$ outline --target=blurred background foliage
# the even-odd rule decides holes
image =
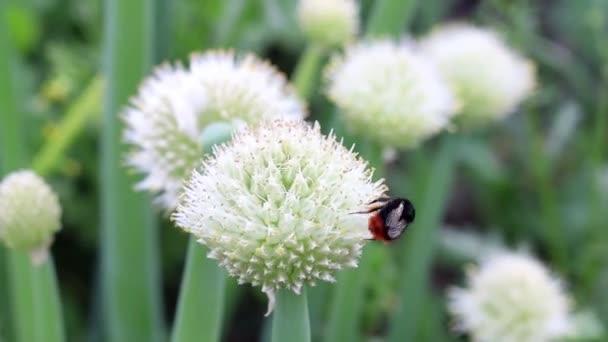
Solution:
[[[430,0],[417,2],[407,31],[414,36],[424,33],[441,21],[465,20],[501,31],[513,46],[535,61],[539,77],[536,94],[514,115],[486,130],[460,133],[457,168],[443,220],[438,255],[433,264],[431,288],[418,316],[418,340],[459,339],[449,333],[450,321],[445,315],[444,292],[447,285],[462,283],[462,267],[490,245],[524,246],[546,260],[564,279],[580,308],[588,308],[608,324],[608,227],[606,223],[608,204],[608,166],[606,134],[608,119],[608,0],[484,0]],[[19,110],[27,117],[27,148],[32,156],[50,139],[57,139],[55,132],[64,115],[78,102],[100,72],[103,4],[101,0],[9,0],[1,19],[7,21],[16,54],[15,75]],[[53,245],[70,341],[87,340],[95,336],[98,219],[100,102],[91,100],[89,121],[65,152],[57,168],[48,171],[48,177],[59,194],[64,208],[64,227]],[[157,16],[171,28],[159,49],[170,60],[185,60],[191,52],[211,48],[227,48],[255,52],[267,58],[289,75],[293,70],[306,44],[295,22],[295,2],[286,0],[178,0],[164,2]],[[385,336],[399,296],[399,263],[404,244],[398,243],[379,249],[368,262],[359,331],[366,336]],[[265,299],[248,287],[237,287],[230,279],[224,341],[251,341],[269,335],[263,321]],[[393,194],[420,200],[431,158],[436,151],[436,141],[431,141],[415,152],[401,152],[385,171]],[[164,218],[161,232],[164,287],[167,317],[173,317],[187,239]],[[327,300],[332,287],[320,286],[310,294],[313,339],[322,339],[328,313]],[[565,236],[562,260],[551,260],[546,225],[558,225]],[[318,83],[309,105],[312,117],[333,109],[321,92],[323,84]],[[361,1],[363,23],[374,0]],[[97,100],[103,95],[96,89]]]

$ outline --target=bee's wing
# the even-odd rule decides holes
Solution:
[[[403,232],[407,226],[407,224],[404,220],[400,220],[397,224],[388,226],[388,229],[387,234],[390,239],[395,239],[399,237]]]
[[[404,209],[404,205],[400,204],[397,208],[393,209],[387,216],[385,224],[388,229],[387,234],[390,239],[395,239],[399,237],[403,232],[407,226],[407,222],[401,218]]]

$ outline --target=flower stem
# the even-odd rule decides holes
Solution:
[[[206,247],[198,244],[195,238],[191,237],[189,244],[184,274],[182,280],[176,317],[173,329],[172,342],[207,341],[218,341],[221,334],[221,325],[224,312],[225,275],[214,261],[207,258],[206,253]],[[208,125],[200,134],[200,143],[205,154],[212,153],[213,147],[230,140],[232,132],[232,126],[224,122],[215,122]]]
[[[123,342],[138,341],[164,341],[164,334],[160,280],[160,270],[158,250],[158,228],[147,197],[133,190],[135,179],[129,176],[123,166],[126,149],[121,143],[122,126],[119,113],[131,95],[135,93],[137,86],[150,67],[153,53],[154,0],[105,0],[105,36],[104,77],[106,81],[103,125],[100,170],[102,184],[101,189],[101,271],[104,332],[103,340]]]
[[[195,239],[191,238],[189,244],[185,272],[181,286],[174,328],[171,342],[210,341],[220,341],[221,324],[223,313],[225,276],[215,261],[206,258],[206,247],[197,243]]]
[[[529,163],[533,179],[538,191],[540,202],[540,215],[542,227],[541,232],[547,241],[550,255],[557,265],[560,271],[567,272],[567,246],[562,226],[560,222],[556,190],[552,184],[550,160],[546,156],[544,149],[542,136],[534,118],[538,113],[530,111],[526,113],[524,118],[531,143],[530,152],[528,156],[530,158]]]
[[[299,61],[294,72],[293,81],[294,86],[298,94],[304,99],[308,99],[311,97],[313,88],[317,77],[319,68],[324,54],[323,48],[317,45],[309,44]]]
[[[407,236],[404,237],[406,247],[403,254],[401,278],[401,302],[397,312],[391,323],[391,328],[388,341],[411,341],[415,340],[417,329],[415,317],[419,316],[421,307],[425,302],[425,289],[428,284],[428,278],[433,257],[437,233],[441,222],[443,212],[450,192],[454,169],[454,154],[456,147],[451,137],[444,137],[439,150],[430,169],[424,194],[418,210],[416,220]]]
[[[38,174],[43,176],[48,174],[58,166],[62,159],[62,153],[73,141],[82,130],[84,126],[91,117],[99,113],[101,101],[103,86],[101,78],[97,76],[93,78],[87,87],[75,101],[71,104],[58,127],[50,138],[35,157],[33,163],[33,168]]]
[[[295,342],[311,342],[309,315],[307,302],[306,289],[302,289],[302,293],[298,295],[287,289],[281,289],[276,294],[276,302],[273,315],[272,338],[272,342],[282,342],[286,341]]]
[[[330,303],[330,310],[328,322],[327,334],[324,341],[357,341],[361,339],[359,328],[359,322],[362,312],[366,286],[372,279],[368,277],[371,271],[373,256],[378,253],[378,246],[370,244],[366,246],[362,255],[359,268],[345,270],[338,274],[338,278],[333,293],[333,299]],[[376,144],[368,143],[363,142],[357,145],[357,151],[364,159],[368,160],[370,165],[374,170],[374,178],[378,179],[383,177],[385,171],[382,147]]]
[[[0,309],[0,319],[10,317],[13,328],[13,340],[21,342],[38,341],[65,341],[62,316],[56,279],[54,269],[50,257],[42,266],[33,266],[28,256],[18,251],[8,250],[3,255],[1,271],[6,271],[7,282],[10,289],[10,307],[13,311],[9,314],[5,287],[1,286]],[[6,174],[11,171],[24,167],[27,163],[23,130],[23,116],[18,112],[16,100],[17,96],[15,86],[16,82],[13,49],[8,38],[8,29],[5,21],[0,20],[0,111],[2,118],[0,125],[0,153],[2,160],[0,174]],[[5,13],[6,2],[0,2],[0,13]]]
[[[362,311],[366,283],[371,279],[366,279],[367,273],[366,261],[371,259],[365,256],[374,252],[371,250],[375,246],[367,246],[363,254],[360,268],[343,270],[337,275],[337,281],[330,304],[330,310],[328,319],[327,332],[324,341],[361,341],[359,325],[359,321]]]
[[[41,341],[58,342],[65,341],[62,316],[57,284],[53,262],[50,256],[40,265],[33,265],[29,255],[18,251],[13,251],[9,257],[9,268],[11,272],[11,297],[13,298],[16,329],[16,341]]]

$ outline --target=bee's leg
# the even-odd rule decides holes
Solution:
[[[348,213],[351,214],[370,214],[375,212],[379,210],[382,206],[383,205],[376,206],[370,205],[367,209],[363,211],[354,212]]]
[[[382,196],[368,203],[368,205],[381,204],[383,205],[384,204],[390,200],[390,197],[386,196],[387,195],[382,195]]]

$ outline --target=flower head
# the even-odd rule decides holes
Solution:
[[[143,83],[124,114],[127,127],[124,135],[125,141],[134,147],[128,157],[128,164],[147,176],[137,187],[158,193],[160,205],[169,209],[174,208],[184,179],[192,170],[204,152],[198,142],[200,133],[210,123],[221,121],[237,126],[279,116],[301,118],[305,116],[305,108],[281,73],[271,66],[252,55],[238,56],[229,52],[209,52],[192,56],[188,68],[181,65],[164,65],[155,70],[154,74]]]
[[[57,197],[50,187],[46,184],[44,180],[30,170],[21,170],[9,174],[0,184],[0,239],[9,247],[35,253],[41,252],[43,257],[53,239],[53,235],[60,229],[61,208]]]
[[[533,64],[522,57],[503,42],[497,34],[491,31],[464,24],[452,24],[434,30],[421,44],[424,53],[436,63],[452,87],[462,106],[458,119],[465,124],[477,124],[502,118],[511,112],[532,92],[535,83],[534,68]]]
[[[359,23],[358,14],[358,3],[354,0],[300,0],[298,4],[297,13],[300,26],[305,35],[313,42],[326,46],[332,46],[343,45],[353,40],[357,32]]]
[[[208,256],[214,259],[241,283],[250,283],[261,288],[271,298],[278,288],[288,288],[298,293],[305,284],[315,284],[316,280],[334,281],[334,272],[345,267],[355,267],[365,239],[371,236],[367,229],[366,218],[352,213],[360,210],[386,190],[383,181],[372,182],[366,163],[344,147],[333,136],[323,137],[317,124],[311,128],[304,121],[286,120],[263,121],[258,127],[239,131],[230,142],[215,149],[213,157],[206,159],[186,184],[186,189],[173,216],[176,225],[193,234],[210,249]]]
[[[333,59],[327,71],[329,84],[327,92],[332,101],[339,107],[346,123],[353,132],[367,136],[386,146],[403,148],[412,146],[437,133],[446,127],[457,106],[449,88],[432,65],[417,52],[412,44],[406,43],[397,44],[390,41],[364,42],[349,48],[344,55]]]
[[[520,342],[549,341],[567,335],[572,328],[569,313],[569,301],[559,281],[551,276],[544,266],[537,260],[522,254],[499,252],[485,260],[479,269],[468,273],[468,288],[453,288],[448,292],[449,301],[448,305],[449,311],[456,317],[457,329],[470,333],[475,341]]]

